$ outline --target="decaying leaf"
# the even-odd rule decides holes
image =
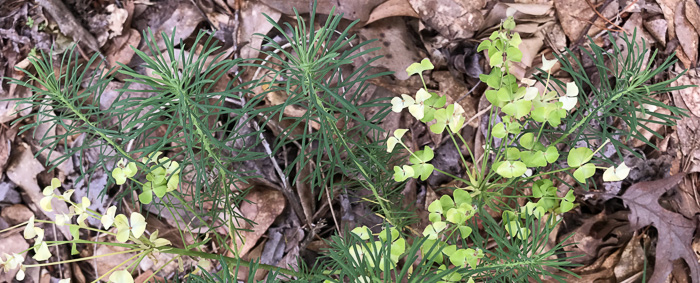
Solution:
[[[683,62],[686,68],[697,65],[698,48],[699,40],[698,33],[685,16],[685,5],[682,3],[678,3],[674,13],[676,34],[683,52],[689,61],[687,62]],[[679,52],[681,49],[677,48]],[[682,56],[678,57],[682,59]]]
[[[584,1],[576,0],[555,0],[554,3],[559,20],[564,31],[568,38],[573,41],[577,40],[582,36],[582,33],[590,22],[588,22],[595,13]],[[612,18],[619,10],[619,3],[613,1],[600,13],[607,18]],[[588,32],[588,35],[593,35],[601,30],[597,26],[604,26],[607,22],[599,18],[595,22],[595,23]],[[603,0],[596,1],[590,0],[593,6],[597,6],[603,3]]]
[[[665,282],[673,267],[673,261],[677,259],[684,259],[690,270],[692,282],[700,282],[700,265],[691,245],[696,227],[695,222],[680,215],[664,209],[658,202],[659,197],[674,187],[685,177],[685,173],[680,173],[665,179],[637,183],[633,185],[620,197],[629,208],[631,212],[629,218],[632,228],[637,229],[650,225],[656,226],[659,236],[656,248],[656,261],[653,273],[647,282]]]
[[[573,255],[581,256],[572,260],[576,263],[586,264],[591,263],[601,258],[606,257],[614,251],[626,243],[630,239],[629,227],[626,220],[628,214],[624,211],[620,211],[610,214],[605,210],[591,217],[581,219],[583,223],[573,231],[573,236],[569,238],[565,243],[574,244],[569,248]],[[568,234],[562,234],[562,236],[568,236]]]
[[[694,115],[700,117],[700,88],[696,87],[691,87],[680,90],[674,93],[674,97],[676,93],[682,98],[682,102],[684,103],[686,108]],[[690,85],[700,85],[700,75],[695,71],[690,71],[671,84],[671,86]]]
[[[460,39],[471,38],[475,31],[479,30],[484,22],[484,18],[480,10],[486,3],[485,0],[466,1],[444,0],[408,0],[413,8],[427,25],[438,31],[440,34],[449,39]]]
[[[400,80],[405,80],[409,78],[406,69],[409,65],[415,62],[419,62],[422,58],[419,57],[417,49],[411,38],[408,27],[405,21],[398,17],[394,17],[378,21],[361,29],[359,33],[362,39],[379,39],[365,46],[366,49],[381,47],[381,49],[362,56],[367,59],[380,55],[384,56],[370,64],[374,66],[383,67],[393,71],[395,76]]]
[[[68,214],[69,210],[65,202],[61,201],[54,197],[51,203],[54,210],[50,212],[44,211],[38,207],[41,200],[44,196],[35,176],[45,170],[44,166],[35,158],[28,145],[23,144],[14,148],[12,154],[13,158],[7,169],[7,176],[22,189],[29,203],[35,206],[33,210],[36,213],[41,213],[53,221],[58,213]],[[71,237],[67,226],[58,226],[56,227],[66,238],[70,239]]]
[[[241,19],[240,26],[238,30],[237,39],[240,44],[245,44],[241,50],[241,56],[244,58],[253,58],[257,56],[262,43],[263,38],[255,33],[264,34],[270,31],[273,27],[273,25],[267,21],[263,13],[276,21],[280,19],[281,15],[282,14],[268,6],[255,1],[245,1],[244,7],[242,9],[240,15]]]
[[[691,117],[686,117],[680,120],[677,125],[677,129],[675,133],[678,137],[679,145],[681,153],[680,158],[683,166],[682,170],[686,172],[700,172],[700,119],[696,115]]]
[[[320,0],[317,4],[316,12],[323,14],[330,14],[331,9],[335,6],[336,8],[335,13],[342,13],[344,18],[352,20],[368,21],[370,13],[377,5],[381,4],[385,0],[360,0],[336,2],[337,1]],[[262,0],[261,2],[287,15],[294,15],[293,9],[295,8],[301,14],[305,14],[311,11],[311,4],[313,3],[306,0]]]
[[[237,249],[241,256],[247,254],[257,243],[260,238],[267,230],[284,209],[286,204],[283,194],[279,191],[266,188],[262,188],[251,191],[246,197],[249,202],[244,202],[240,208],[241,214],[246,218],[252,220],[255,224],[252,228],[248,222],[236,224],[238,229],[250,229],[250,231],[239,232],[244,239],[242,242],[241,237],[235,237],[235,246],[231,248]]]

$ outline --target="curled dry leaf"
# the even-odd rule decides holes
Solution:
[[[374,9],[373,9],[369,17],[367,24],[386,18],[400,16],[406,16],[410,17],[419,18],[419,15],[415,11],[407,0],[389,0],[379,5]]]

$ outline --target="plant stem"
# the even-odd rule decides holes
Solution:
[[[270,271],[278,271],[284,274],[297,277],[306,278],[308,279],[308,275],[304,273],[292,270],[271,265],[258,263],[259,264],[254,264],[249,261],[244,260],[220,255],[203,252],[195,251],[188,250],[170,247],[163,247],[159,248],[160,253],[161,252],[172,254],[202,258],[218,260],[218,259],[222,259],[228,263],[237,266],[249,267],[256,266],[265,270]]]

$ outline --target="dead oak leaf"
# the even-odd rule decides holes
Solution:
[[[630,209],[629,219],[632,229],[638,229],[645,226],[652,225],[658,230],[659,237],[656,249],[656,261],[653,273],[648,282],[664,282],[673,269],[673,261],[680,258],[684,259],[690,269],[690,274],[693,282],[700,282],[700,265],[691,246],[696,225],[692,220],[687,219],[680,214],[669,211],[660,206],[658,202],[659,197],[679,183],[686,173],[680,173],[668,178],[654,181],[635,183],[620,197]]]

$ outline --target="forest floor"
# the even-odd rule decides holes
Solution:
[[[426,83],[431,90],[448,96],[448,103],[459,103],[470,118],[489,106],[479,76],[490,70],[484,53],[476,51],[478,44],[499,27],[509,8],[516,8],[515,20],[521,37],[522,61],[510,70],[519,79],[531,77],[542,64],[542,56],[550,59],[565,53],[580,58],[591,41],[609,51],[613,47],[609,36],[636,33],[656,55],[657,63],[673,55],[679,60],[668,70],[654,77],[658,82],[682,74],[675,85],[699,85],[700,77],[697,72],[700,28],[700,0],[516,0],[512,3],[489,0],[460,1],[450,0],[341,0],[337,11],[344,14],[342,26],[359,19],[352,31],[359,36],[356,41],[378,40],[367,46],[381,48],[357,60],[366,60],[373,56],[384,56],[370,64],[380,71],[390,71],[394,74],[373,79],[363,95],[375,98],[393,98],[422,88],[420,77],[407,75],[406,67],[429,57],[436,69],[425,73]],[[0,230],[25,222],[33,215],[43,215],[39,208],[41,190],[55,177],[76,191],[74,199],[87,195],[94,210],[105,211],[114,195],[100,195],[111,183],[104,172],[88,185],[78,179],[79,164],[65,163],[48,172],[38,139],[31,131],[18,135],[21,124],[13,122],[31,113],[14,111],[15,102],[7,99],[31,96],[30,90],[9,83],[9,78],[28,80],[16,67],[32,70],[29,57],[43,51],[59,56],[75,42],[83,59],[99,51],[110,67],[117,67],[117,61],[133,68],[142,63],[131,47],[147,50],[142,32],[149,29],[156,35],[164,33],[187,42],[203,29],[218,40],[222,51],[229,58],[261,58],[261,33],[280,38],[262,13],[279,23],[294,22],[294,7],[306,18],[310,9],[309,0],[190,0],[171,1],[139,0],[5,0],[0,3],[0,138]],[[644,157],[627,156],[624,162],[632,169],[629,177],[623,181],[603,184],[601,174],[595,175],[591,188],[576,187],[576,208],[566,214],[551,241],[557,241],[575,233],[566,249],[580,266],[570,269],[582,279],[561,273],[569,279],[584,282],[639,282],[654,269],[672,270],[666,282],[700,282],[690,276],[700,268],[700,199],[698,195],[700,164],[700,88],[692,87],[655,97],[664,103],[688,110],[689,116],[678,120],[674,127],[650,124],[661,136],[645,135],[656,148],[634,139],[627,144]],[[313,258],[323,251],[330,234],[360,225],[375,226],[382,222],[365,203],[357,202],[355,197],[336,192],[333,199],[315,196],[304,183],[291,184],[297,196],[292,201],[276,189],[283,185],[277,177],[253,183],[239,212],[256,223],[246,234],[246,243],[240,256],[282,266],[299,257]],[[412,134],[406,145],[415,150],[429,144],[437,153],[433,163],[439,169],[457,174],[463,169],[453,145],[442,143],[444,136],[433,134],[406,112],[389,114],[380,126],[388,132],[407,127]],[[77,282],[86,282],[113,269],[129,253],[77,263],[65,264],[63,269],[28,268],[26,282],[43,282],[69,275]],[[416,230],[424,229],[428,205],[441,195],[440,188],[453,185],[445,175],[435,174],[425,181],[409,180],[402,192],[405,203],[413,204],[417,219]],[[661,198],[640,206],[627,206],[619,198],[604,198],[594,192],[621,195],[631,187]],[[31,245],[17,229],[0,235],[0,254],[24,251]],[[178,235],[176,217],[151,214],[148,220],[156,224],[161,235]],[[310,223],[321,225],[314,239],[304,238],[305,225],[290,207],[290,201],[300,202]],[[473,148],[488,123],[472,118],[461,134]],[[688,173],[679,183],[652,187],[645,181],[662,180],[684,172]],[[119,252],[111,246],[81,249],[81,257]],[[156,271],[152,264],[140,264],[135,278],[140,283]],[[272,167],[253,164],[247,169],[261,176],[277,176]],[[266,98],[267,105],[282,105],[288,96],[276,92]],[[336,1],[319,0],[317,14],[328,14]],[[556,64],[551,75],[565,83],[572,78]],[[174,262],[156,274],[163,278],[172,278],[178,266]],[[118,75],[108,88],[120,89],[125,83]],[[289,108],[283,114],[301,117],[303,109]],[[0,282],[11,281],[15,273],[0,273]],[[133,209],[135,194],[120,203]],[[64,253],[50,261],[67,260],[71,255]],[[656,220],[644,226],[635,217]]]

